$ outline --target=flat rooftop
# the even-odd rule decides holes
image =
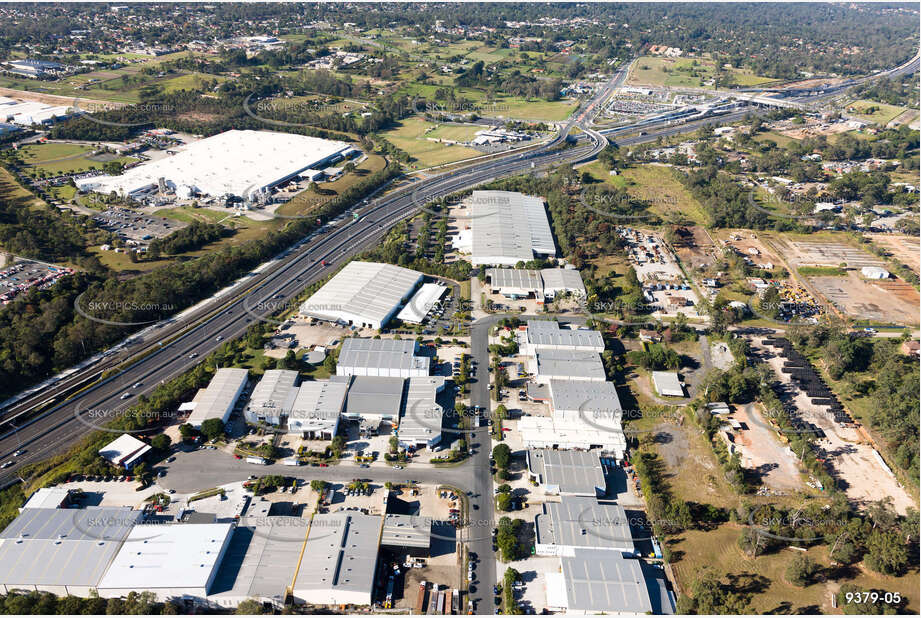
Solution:
[[[355,376],[351,380],[346,401],[345,413],[349,416],[391,416],[395,420],[399,418],[403,398],[404,384],[404,378],[368,376]]]
[[[486,269],[486,276],[493,288],[517,288],[526,291],[530,291],[539,294],[543,294],[543,282],[539,271],[530,269],[498,268]]]
[[[334,427],[343,408],[348,388],[348,384],[341,382],[319,381],[305,381],[299,388],[288,416],[288,422],[289,428],[303,431],[324,429]]]
[[[427,373],[430,365],[430,358],[416,355],[417,345],[415,340],[403,339],[404,340],[386,339],[360,338],[351,338],[344,339],[336,365],[346,368],[352,368],[402,370],[425,370]]]
[[[537,351],[535,360],[536,368],[535,375],[563,379],[576,378],[582,381],[606,381],[606,373],[600,356],[596,351],[548,348]]]
[[[357,261],[351,261],[300,306],[301,314],[328,320],[341,320],[373,324],[384,324],[404,300],[410,296],[422,276],[419,272],[389,264]]]
[[[175,187],[191,187],[205,195],[216,196],[231,195],[248,198],[263,188],[272,186],[326,161],[350,148],[348,143],[289,133],[248,130],[231,130],[191,143],[172,156],[140,164],[118,176],[100,176],[89,178],[79,183],[82,187],[105,193],[115,191],[125,195],[155,184],[162,178]]]
[[[201,423],[212,418],[224,419],[228,412],[234,405],[241,390],[248,381],[248,370],[239,368],[219,368],[207,387],[198,394],[195,399],[196,405],[187,422],[194,427],[200,427]]]
[[[243,518],[234,532],[211,589],[210,596],[225,596],[235,599],[242,598],[273,599],[283,604],[287,587],[291,584],[300,559],[300,553],[307,531],[309,520],[295,517],[278,517]]]
[[[266,370],[262,378],[257,384],[251,394],[248,406],[252,412],[258,414],[263,413],[271,415],[289,411],[293,404],[298,392],[296,385],[299,376],[297,371],[289,370],[275,370]]]
[[[622,415],[622,409],[615,385],[611,382],[599,381],[552,379],[549,381],[551,402],[554,413],[564,414],[568,416],[577,415],[589,421],[604,420],[620,420]]]
[[[293,588],[297,590],[324,590],[335,589],[364,592],[373,590],[382,521],[381,517],[350,512],[315,514],[303,552],[304,558],[301,562]]]
[[[233,524],[227,523],[195,524],[184,523],[180,524],[143,524],[134,526],[99,585],[100,589],[132,589],[137,590],[167,588],[207,588],[221,556],[222,549],[228,541],[233,529]]]
[[[135,524],[141,520],[142,512],[126,508],[93,507],[81,509],[27,508],[0,533],[0,584],[7,586],[86,586],[95,587],[103,576]]]
[[[640,560],[622,557],[620,553],[602,550],[584,549],[577,549],[572,556],[564,556],[560,558],[568,611],[597,613],[606,612],[643,614],[653,612],[653,607]]]
[[[409,378],[404,413],[400,421],[398,432],[400,440],[418,442],[424,441],[428,442],[441,435],[443,408],[436,402],[438,393],[444,387],[444,378],[439,376],[419,377]]]
[[[559,323],[555,320],[527,320],[527,340],[533,347],[564,347],[590,349],[600,352],[604,350],[604,342],[601,333],[595,330],[583,329],[561,328]]]
[[[541,198],[525,195],[520,193],[500,191],[474,191],[466,201],[471,217],[472,245],[472,260],[474,264],[514,264],[520,261],[529,261],[540,255],[556,256],[556,248],[544,204]]]
[[[383,528],[381,538],[381,545],[389,547],[403,547],[430,548],[432,521],[430,518],[398,514],[386,514],[384,518]]]
[[[594,496],[597,489],[604,490],[606,485],[602,466],[598,455],[585,451],[556,450],[548,449],[529,449],[528,454],[529,469],[534,474],[540,475],[542,484],[558,486],[560,493],[580,494]]]
[[[537,543],[570,547],[592,548],[623,552],[630,554],[635,553],[635,547],[627,516],[622,506],[611,503],[599,503],[595,497],[571,496],[563,496],[560,502],[548,502],[544,504],[545,513],[537,517]]]

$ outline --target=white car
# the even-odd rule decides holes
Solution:
[[[132,396],[131,393],[127,392],[121,395],[120,399],[123,400],[130,398]]]
[[[141,382],[136,382],[132,387],[136,389],[139,388],[144,384]]]
[[[23,454],[25,452],[22,450],[18,450],[14,452],[13,457],[17,457]]]
[[[14,462],[12,461],[8,461],[0,465],[0,469],[5,469],[13,465]]]
[[[193,359],[197,357],[198,355],[198,353],[196,352],[194,352],[190,354],[188,358],[191,359]]]

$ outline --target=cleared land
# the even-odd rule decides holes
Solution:
[[[866,280],[856,271],[848,271],[846,277],[836,276],[809,277],[810,283],[833,304],[849,315],[857,318],[885,324],[892,323],[914,325],[918,325],[918,307],[921,300],[917,291],[910,285],[898,279],[880,280]]]
[[[478,156],[482,153],[474,149],[466,147],[446,144],[427,140],[426,130],[435,125],[417,117],[411,117],[401,121],[398,127],[384,133],[384,137],[396,146],[406,152],[417,160],[409,167],[417,169],[458,161]]]
[[[919,245],[919,238],[905,235],[879,234],[869,234],[869,236],[876,245],[883,247],[891,253],[893,258],[907,266],[917,273],[921,274],[921,245]]]
[[[716,73],[716,65],[713,60],[706,58],[672,58],[652,56],[643,56],[636,62],[628,78],[628,83],[658,86],[699,88],[711,85]],[[758,76],[745,69],[728,69],[736,86],[752,86],[770,82],[775,80]]]
[[[908,108],[891,105],[868,100],[857,100],[848,105],[847,110],[850,114],[865,122],[885,125],[908,110]]]
[[[105,153],[97,155],[91,154],[96,150],[91,146],[82,144],[62,143],[53,143],[35,144],[22,147],[19,152],[24,163],[29,166],[26,170],[31,176],[53,176],[61,174],[77,173],[93,169],[101,169],[105,163],[114,161],[125,164],[137,160],[131,157],[120,157]]]
[[[284,216],[302,215],[335,198],[361,179],[382,169],[386,166],[386,160],[382,155],[370,154],[362,162],[358,164],[353,172],[344,174],[338,179],[332,182],[320,183],[316,190],[305,190],[295,196],[288,202],[278,208],[275,212]]]

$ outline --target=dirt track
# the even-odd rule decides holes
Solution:
[[[48,94],[0,87],[0,96],[53,105],[73,105],[75,100],[83,104],[90,104],[109,107],[116,107],[126,104],[115,102],[98,100],[79,97],[73,97]]]

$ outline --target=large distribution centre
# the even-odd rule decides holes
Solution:
[[[242,130],[232,130],[191,143],[173,156],[141,164],[118,176],[95,176],[76,181],[79,189],[107,193],[114,191],[122,195],[132,195],[160,185],[161,178],[174,192],[188,194],[197,193],[211,197],[232,196],[247,199],[295,177],[304,170],[323,166],[343,157],[353,149],[348,143],[314,137],[266,131]]]

